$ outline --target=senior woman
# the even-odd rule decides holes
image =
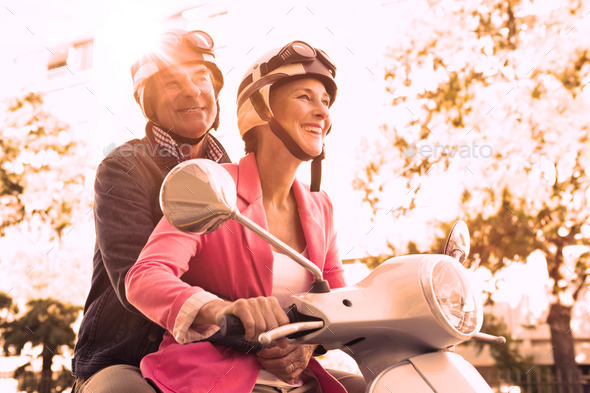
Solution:
[[[141,364],[142,374],[164,392],[344,392],[343,383],[351,391],[365,391],[363,378],[335,372],[336,378],[322,368],[312,356],[315,346],[302,344],[290,344],[284,339],[257,352],[251,347],[243,351],[214,343],[210,338],[217,332],[222,315],[232,314],[241,319],[246,331],[245,338],[255,341],[259,334],[289,322],[282,308],[286,306],[290,293],[307,292],[312,278],[307,271],[236,222],[230,221],[217,231],[203,235],[179,232],[164,217],[154,231],[136,263],[126,276],[126,288],[130,302],[151,319],[168,330],[158,352],[145,357]],[[326,194],[318,191],[324,139],[331,127],[329,110],[336,96],[335,67],[326,54],[301,41],[294,41],[281,49],[272,51],[257,61],[245,75],[238,92],[238,126],[248,154],[237,164],[223,165],[236,182],[238,199],[237,206],[241,213],[260,225],[294,249],[302,253],[321,268],[332,289],[344,284],[333,224],[332,205]],[[312,159],[312,191],[296,179],[295,174],[302,162]]]

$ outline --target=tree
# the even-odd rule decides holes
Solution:
[[[5,322],[10,320],[18,313],[18,309],[14,303],[12,298],[8,295],[4,293],[0,292],[0,327]]]
[[[416,206],[444,201],[438,209],[468,217],[473,234],[473,254],[478,262],[495,272],[509,261],[523,260],[538,248],[545,252],[549,274],[553,281],[549,318],[555,367],[564,376],[579,380],[579,371],[575,363],[571,325],[571,308],[586,286],[589,256],[583,252],[573,266],[567,265],[562,253],[565,247],[576,245],[590,245],[590,181],[588,177],[590,153],[586,147],[590,136],[589,59],[590,33],[584,17],[588,7],[580,1],[564,1],[552,5],[513,0],[464,1],[450,2],[420,2],[413,13],[417,19],[408,22],[406,35],[397,39],[392,48],[392,66],[385,75],[388,87],[394,94],[393,102],[398,114],[392,124],[383,128],[380,144],[368,150],[365,168],[356,178],[355,187],[365,192],[365,200],[377,215],[385,211],[397,218],[416,215]],[[409,195],[393,208],[385,203],[400,195]]]
[[[0,345],[3,345],[3,341],[4,341],[2,332],[7,323],[13,321],[18,313],[18,309],[14,303],[11,297],[4,293],[0,292]]]
[[[73,348],[76,336],[71,326],[77,318],[81,307],[62,303],[53,299],[38,299],[27,302],[28,310],[21,318],[7,324],[4,329],[4,352],[19,355],[25,344],[30,343],[34,346],[43,346],[41,356],[43,360],[41,378],[38,389],[39,393],[50,393],[52,381],[52,372],[51,368],[54,355],[60,353],[63,346]]]
[[[0,144],[2,148],[0,159],[0,247],[4,250],[0,259],[0,267],[9,281],[13,281],[14,293],[20,298],[55,297],[75,299],[65,291],[78,292],[76,297],[82,297],[87,288],[79,289],[77,284],[64,288],[59,283],[65,272],[82,275],[81,266],[75,262],[82,258],[90,259],[89,252],[80,251],[81,244],[75,240],[83,225],[92,220],[91,199],[92,185],[87,182],[92,179],[92,167],[86,145],[69,126],[51,114],[39,94],[30,93],[22,97],[16,98],[0,109]],[[92,246],[86,245],[86,249],[90,250]]]
[[[39,373],[32,370],[31,363],[29,362],[17,368],[14,372],[13,376],[18,382],[18,386],[17,388],[19,392],[34,393],[39,392]],[[74,377],[71,372],[71,371],[62,366],[62,367],[51,387],[51,393],[60,393],[73,385],[74,381]]]
[[[533,360],[531,357],[523,356],[518,349],[518,342],[512,336],[506,324],[503,319],[489,313],[485,313],[482,329],[486,333],[498,336],[502,336],[506,338],[506,344],[502,345],[484,343],[479,341],[470,341],[465,345],[473,345],[481,352],[485,346],[489,346],[490,354],[495,361],[497,369],[506,373],[512,382],[518,382],[518,376],[531,371],[533,364]]]
[[[0,206],[3,218],[0,228],[0,234],[4,235],[6,228],[36,218],[50,224],[54,232],[53,236],[61,237],[64,230],[71,224],[70,219],[72,208],[63,198],[65,192],[71,191],[69,184],[81,184],[83,179],[70,176],[65,172],[68,165],[73,163],[66,159],[74,157],[76,144],[72,139],[67,126],[44,110],[42,97],[34,93],[30,93],[21,99],[16,99],[8,108],[9,117],[4,126],[0,128],[1,136],[0,143],[3,153],[0,157]],[[41,184],[48,197],[43,200],[33,200],[31,191],[36,191]]]
[[[546,257],[549,276],[552,280],[551,302],[547,320],[550,328],[554,362],[558,373],[566,380],[579,380],[580,375],[575,362],[574,335],[571,325],[573,305],[585,291],[587,278],[590,267],[590,251],[581,252],[572,265],[566,264],[563,252],[566,246],[581,245],[590,246],[590,236],[581,234],[581,227],[587,223],[589,218],[588,211],[580,212],[564,201],[563,195],[553,195],[553,199],[559,201],[553,206],[544,203],[540,210],[534,210],[522,199],[514,199],[506,189],[502,196],[501,202],[495,214],[486,217],[481,213],[469,218],[470,225],[474,229],[472,239],[472,253],[478,262],[494,271],[504,266],[506,261],[525,260],[534,250],[542,250]]]
[[[3,326],[3,348],[11,353],[20,353],[27,342],[42,346],[43,363],[39,388],[40,392],[48,392],[51,387],[51,366],[54,354],[60,353],[62,345],[73,347],[75,335],[70,326],[77,317],[80,307],[62,303],[55,298],[81,299],[86,289],[86,283],[62,285],[68,274],[81,276],[82,264],[76,262],[87,254],[78,247],[92,248],[75,241],[76,229],[91,218],[91,185],[86,182],[92,179],[90,157],[85,145],[71,128],[48,111],[41,95],[30,93],[14,99],[0,109],[0,143],[2,150],[0,157],[0,247],[2,251],[0,265],[5,281],[13,285],[9,292],[20,299],[44,298],[28,302],[28,312],[19,318],[16,310],[11,310],[10,319]],[[31,379],[30,371],[22,369],[22,384]],[[81,294],[73,297],[70,292],[77,292]]]

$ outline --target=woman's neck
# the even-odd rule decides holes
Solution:
[[[289,153],[286,149],[272,150],[265,151],[262,147],[256,154],[256,158],[264,202],[269,203],[279,207],[287,205],[290,200],[290,194],[297,170],[302,162]]]

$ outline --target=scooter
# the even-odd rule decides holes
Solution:
[[[422,393],[493,392],[490,387],[474,367],[454,351],[454,346],[472,339],[501,344],[506,343],[505,338],[479,333],[483,320],[483,308],[480,298],[471,286],[467,269],[462,265],[469,253],[469,231],[464,221],[457,221],[450,232],[443,255],[425,254],[394,257],[378,266],[365,278],[352,286],[331,290],[317,266],[240,213],[236,207],[236,194],[234,181],[226,170],[212,161],[196,159],[179,164],[168,174],[162,185],[160,200],[163,212],[173,226],[181,230],[194,233],[206,233],[216,230],[228,219],[236,220],[257,234],[312,273],[314,278],[309,292],[292,296],[292,305],[288,313],[292,323],[278,327],[259,336],[259,342],[265,345],[285,336],[292,343],[318,344],[327,350],[340,349],[352,357],[357,363],[366,381],[368,393],[394,393],[405,392]],[[225,334],[244,334],[240,319],[228,315],[222,323],[221,331]]]

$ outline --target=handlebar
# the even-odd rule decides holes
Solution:
[[[220,331],[221,335],[226,336],[242,336],[246,333],[243,325],[240,319],[234,315],[223,315],[221,319],[220,326]]]
[[[324,322],[315,318],[299,313],[293,305],[284,311],[289,318],[290,324],[273,329],[268,332],[264,333],[259,336],[259,342],[266,345],[279,338],[289,336],[298,332],[323,328]],[[225,315],[221,317],[220,326],[220,334],[224,336],[243,336],[246,332],[240,319],[234,315]]]
[[[506,338],[502,336],[496,336],[485,333],[480,332],[471,337],[475,340],[493,344],[497,344],[502,345],[506,344]]]

